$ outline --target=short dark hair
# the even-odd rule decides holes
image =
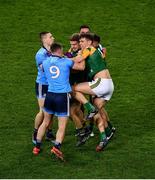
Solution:
[[[84,28],[88,28],[90,31],[90,27],[87,25],[81,25],[80,28],[80,30]]]
[[[94,34],[93,37],[93,41],[95,41],[99,43],[100,43],[101,38],[100,40],[100,38],[101,37],[96,34]]]
[[[40,39],[44,38],[42,37],[49,33],[51,32],[46,31],[42,31],[44,32],[40,32],[39,35]]]
[[[87,38],[85,39],[89,40],[93,42],[93,34],[91,33],[85,33],[80,35],[80,39],[83,38]]]
[[[51,52],[53,53],[60,49],[62,49],[62,45],[59,43],[56,42],[52,44],[50,48]]]
[[[72,34],[69,40],[71,41],[75,41],[79,42],[80,35],[78,34],[80,33],[75,33],[73,34]]]

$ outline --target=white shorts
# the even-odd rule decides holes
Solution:
[[[114,85],[112,79],[106,79],[98,78],[96,79],[91,82],[89,82],[89,85],[90,87],[97,97],[102,98],[105,100],[109,101],[111,99],[114,89]]]

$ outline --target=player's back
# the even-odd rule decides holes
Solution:
[[[47,59],[47,60],[43,62],[43,68],[45,72],[49,86],[48,89],[49,92],[62,93],[66,93],[71,91],[71,88],[69,82],[70,69],[73,65],[73,61],[67,58],[64,58],[56,56],[52,56],[48,58]]]

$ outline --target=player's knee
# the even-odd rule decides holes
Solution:
[[[76,116],[73,112],[71,113],[70,111],[70,115],[73,121],[74,119],[75,121],[75,116]]]
[[[43,115],[43,111],[41,107],[39,110],[39,114],[38,112],[39,115]]]
[[[95,98],[93,101],[93,102],[99,109],[103,108],[105,103],[102,99],[98,98]]]
[[[43,122],[44,124],[44,126],[48,127],[50,123],[51,117],[49,115],[45,114]]]
[[[47,128],[49,125],[50,121],[45,119],[44,118],[43,125]]]
[[[73,105],[72,107],[71,105],[70,112],[71,116],[77,115],[75,114],[79,111],[79,107]]]
[[[93,118],[94,122],[98,122],[99,118],[100,118],[100,114],[98,112]]]
[[[105,105],[101,102],[96,101],[95,103],[94,103],[99,110],[103,108],[104,106]]]
[[[75,107],[71,106],[70,111],[70,115],[73,116],[74,114],[75,109],[73,108]]]

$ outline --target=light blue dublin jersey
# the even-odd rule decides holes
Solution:
[[[43,62],[47,59],[48,55],[48,51],[44,48],[42,48],[44,47],[40,48],[36,54],[35,59],[36,59],[36,63],[38,71],[36,82],[40,84],[47,85],[48,85],[47,78],[45,77],[45,73],[43,71],[41,65],[42,67]]]
[[[74,63],[73,61],[67,58],[55,56],[52,55],[51,57],[47,58],[47,60],[43,62],[43,67],[45,74],[46,75],[49,86],[48,87],[48,92],[60,93],[64,93],[71,92],[71,87],[69,83],[69,80],[70,70],[72,67]]]

